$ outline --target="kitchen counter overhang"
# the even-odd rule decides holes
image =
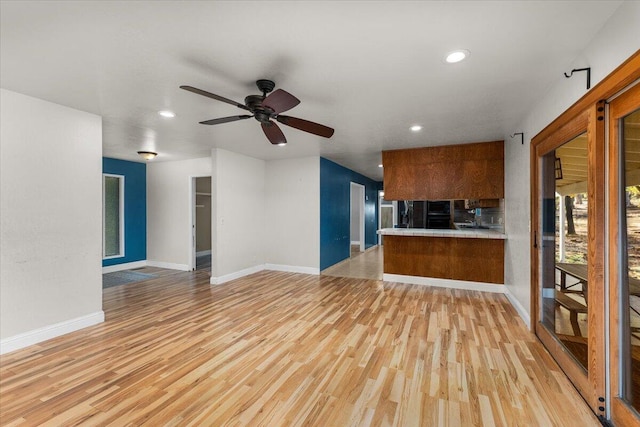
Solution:
[[[433,229],[411,228],[387,228],[378,230],[378,234],[386,236],[408,236],[431,237],[442,237],[465,238],[496,239],[505,240],[506,236],[503,232],[494,229],[476,228],[454,229]]]
[[[504,242],[506,235],[500,231],[489,229],[468,229],[460,230],[438,229],[409,229],[390,228],[378,230],[384,237],[383,247],[384,253],[384,273],[388,274],[498,284],[504,284]]]

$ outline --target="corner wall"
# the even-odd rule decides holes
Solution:
[[[102,158],[103,173],[115,174],[125,176],[124,203],[124,257],[102,260],[102,267],[146,260],[147,221],[146,186],[146,164],[109,158]]]
[[[192,177],[211,175],[211,159],[207,158],[165,162],[148,162],[147,167],[147,261],[149,265],[188,271],[190,262],[189,258],[191,241],[191,200],[190,187]]]
[[[265,218],[265,259],[267,269],[279,269],[319,275],[320,245],[320,157],[315,157],[267,161],[266,166],[266,201],[264,206]]]
[[[217,284],[264,268],[265,260],[264,254],[265,218],[265,161],[220,149],[213,149],[210,162],[212,181],[212,257],[211,284]]]
[[[350,255],[350,183],[354,182],[365,186],[365,247],[369,248],[377,243],[377,208],[378,192],[381,188],[381,184],[324,158],[320,158],[320,270],[325,269],[343,260],[347,259]]]
[[[582,74],[570,79],[565,79],[562,73],[573,68],[591,67],[592,87],[610,73],[637,50],[640,37],[640,2],[624,2],[606,23],[579,57],[564,70],[558,70],[558,80],[534,107],[533,106],[523,121],[511,124],[505,135],[505,231],[508,237],[505,243],[505,284],[509,298],[526,322],[529,322],[531,297],[530,292],[531,279],[530,270],[531,243],[529,234],[530,226],[530,140],[574,103],[585,94],[585,80]],[[512,139],[507,136],[514,132],[524,132],[524,145],[521,145],[519,139]]]
[[[103,321],[101,261],[102,257],[102,185],[101,181],[102,125],[100,117],[0,88],[0,266],[0,353],[10,351]]]

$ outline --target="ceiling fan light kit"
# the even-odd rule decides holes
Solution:
[[[301,100],[281,89],[274,90],[275,84],[272,80],[258,79],[255,84],[263,95],[250,95],[246,97],[243,104],[215,94],[187,85],[180,86],[181,89],[233,105],[239,108],[249,111],[251,115],[247,114],[207,120],[199,124],[214,125],[253,118],[259,122],[266,137],[273,145],[284,146],[287,141],[281,129],[274,121],[310,133],[327,138],[333,135],[334,129],[323,125],[299,118],[281,115],[280,113],[287,111],[299,104]]]

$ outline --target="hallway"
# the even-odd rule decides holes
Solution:
[[[351,251],[352,256],[345,260],[322,271],[321,275],[337,277],[342,277],[366,279],[382,280],[383,276],[383,246],[376,245],[363,252]]]

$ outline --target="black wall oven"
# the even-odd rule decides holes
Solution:
[[[401,201],[399,204],[398,221],[399,227],[418,228],[447,229],[451,228],[451,202],[448,200],[441,200],[437,201]]]
[[[437,229],[447,229],[451,228],[450,212],[451,202],[447,200],[445,201],[427,201],[427,209],[426,228]]]

